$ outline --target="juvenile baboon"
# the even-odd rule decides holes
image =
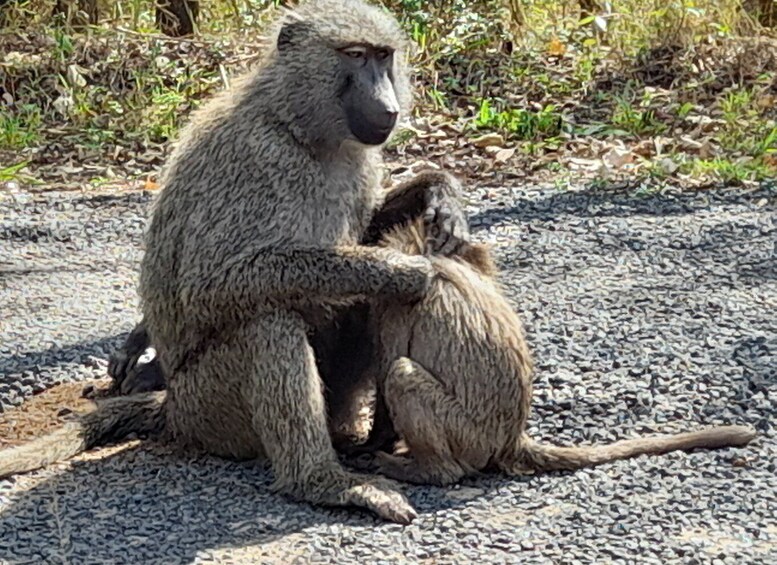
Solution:
[[[411,102],[404,37],[394,17],[360,0],[314,0],[285,15],[275,30],[273,46],[257,69],[195,114],[168,162],[148,230],[139,281],[144,324],[154,344],[168,390],[111,399],[94,412],[51,436],[0,454],[0,476],[28,470],[136,430],[235,459],[270,459],[277,490],[313,503],[363,506],[388,519],[408,523],[416,513],[391,480],[348,472],[340,465],[328,433],[325,402],[309,336],[328,324],[339,308],[379,296],[399,304],[422,298],[431,283],[432,268],[428,258],[361,244],[406,216],[407,206],[400,201],[417,202],[420,215],[441,195],[445,182],[408,183],[390,195],[381,210],[380,149]],[[431,217],[432,229],[442,232],[451,218]]]
[[[754,429],[743,426],[720,426],[694,432],[619,441],[609,445],[585,447],[560,447],[534,442],[525,432],[531,404],[533,365],[519,319],[493,279],[496,271],[486,247],[473,244],[457,255],[449,257],[430,256],[435,273],[431,288],[419,303],[402,305],[386,302],[373,308],[373,321],[377,326],[379,395],[374,429],[366,445],[351,451],[362,452],[381,447],[396,433],[408,445],[408,457],[379,452],[376,461],[382,474],[408,482],[445,485],[479,471],[494,469],[513,474],[536,470],[568,470],[644,454],[659,454],[671,451],[746,445],[755,435]],[[384,246],[411,254],[428,254],[424,226],[418,222],[394,230],[383,239]]]

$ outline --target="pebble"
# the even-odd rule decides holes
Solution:
[[[703,192],[639,195],[623,191],[517,186],[474,190],[467,201],[475,239],[492,243],[508,297],[520,312],[537,365],[531,430],[536,439],[564,444],[626,438],[642,433],[685,430],[714,423],[752,424],[762,435],[747,448],[639,458],[572,473],[553,473],[511,479],[497,475],[468,480],[451,489],[411,486],[405,489],[421,517],[408,528],[380,522],[367,513],[351,509],[323,509],[271,494],[272,475],[265,469],[199,456],[176,458],[154,450],[132,448],[0,482],[0,563],[240,563],[263,562],[306,563],[430,562],[521,563],[772,563],[777,562],[776,406],[777,390],[777,260],[775,256],[777,196],[776,190],[707,189]],[[108,356],[138,320],[136,289],[142,237],[150,199],[141,193],[104,196],[54,195],[0,201],[0,411],[55,383],[103,376]]]

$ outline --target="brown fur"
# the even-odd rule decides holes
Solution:
[[[492,467],[512,475],[537,470],[573,469],[643,454],[659,454],[671,451],[746,445],[756,434],[752,428],[741,426],[722,426],[689,433],[624,440],[607,446],[561,447],[537,443],[526,435],[532,392],[532,362],[520,321],[492,277],[497,272],[485,246],[474,244],[454,258],[432,257],[435,273],[432,289],[415,305],[385,304],[374,312],[380,350],[379,387],[394,427],[409,449],[409,457],[380,453],[378,461],[381,472],[389,477],[416,483],[447,484]],[[420,255],[425,252],[425,235],[422,223],[395,230],[384,239],[385,246]]]

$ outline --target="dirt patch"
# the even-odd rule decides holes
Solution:
[[[93,401],[82,397],[82,391],[85,385],[105,386],[105,380],[96,380],[89,382],[76,382],[60,384],[30,398],[20,406],[0,415],[0,448],[18,445],[26,442],[50,432],[59,427],[70,417],[75,414],[86,413],[94,409],[96,405]]]

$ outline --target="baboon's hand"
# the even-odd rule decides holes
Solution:
[[[397,260],[391,262],[395,268],[394,275],[384,287],[383,292],[396,297],[410,301],[418,300],[424,297],[429,290],[434,272],[431,262],[424,256],[414,256],[397,253]]]
[[[116,381],[121,381],[126,375],[129,370],[136,365],[138,361],[150,344],[150,338],[142,320],[129,334],[124,344],[110,356],[108,370],[109,376]]]
[[[164,376],[156,358],[141,364],[141,359],[150,346],[150,339],[142,321],[131,332],[123,346],[114,352],[109,358],[108,373],[113,381],[109,390],[111,395],[125,395],[164,389],[165,385]]]
[[[125,380],[130,371],[134,369],[143,353],[145,352],[145,347],[139,349],[132,347],[128,341],[125,345],[121,347],[112,353],[109,359],[108,370],[108,374],[114,382],[116,386],[120,387],[122,382]]]
[[[470,242],[470,236],[468,222],[465,212],[459,201],[457,191],[459,182],[447,175],[441,173],[440,181],[432,184],[426,194],[426,207],[423,216],[428,236],[426,253],[448,256],[453,255]]]

